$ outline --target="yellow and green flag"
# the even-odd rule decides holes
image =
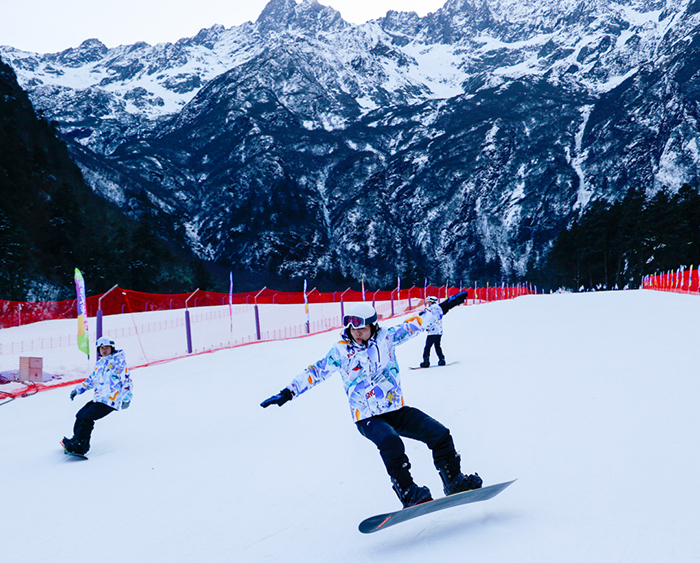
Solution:
[[[83,352],[87,354],[88,358],[90,357],[89,350],[89,344],[88,323],[86,306],[85,287],[84,280],[80,270],[76,268],[75,271],[75,281],[77,297],[78,329],[78,348]]]

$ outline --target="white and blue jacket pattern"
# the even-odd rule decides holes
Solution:
[[[94,396],[93,401],[102,403],[118,410],[125,404],[130,404],[132,397],[132,383],[123,350],[118,350],[107,356],[98,357],[94,370],[82,383],[74,388],[80,395],[90,389],[94,389]]]
[[[399,376],[399,367],[395,352],[396,346],[414,337],[436,322],[442,319],[443,313],[439,305],[434,305],[429,308],[397,325],[389,328],[380,328],[376,335],[370,339],[366,345],[362,345],[345,338],[335,344],[324,358],[309,366],[291,382],[288,388],[295,398],[329,377],[336,372],[340,373],[348,399],[352,417],[356,421],[399,409],[405,404]]]

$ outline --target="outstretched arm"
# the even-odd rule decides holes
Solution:
[[[467,291],[463,291],[452,296],[447,299],[441,303],[439,305],[445,315],[450,309],[456,306],[461,305],[466,300],[467,296]]]
[[[264,408],[274,404],[281,406],[327,378],[341,367],[341,353],[335,345],[324,358],[309,366],[293,380],[291,384],[283,389],[277,394],[267,399],[260,404]]]

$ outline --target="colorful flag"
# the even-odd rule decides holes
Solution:
[[[77,296],[76,302],[78,317],[78,339],[77,337],[78,348],[87,355],[89,360],[90,354],[88,326],[85,291],[84,279],[79,269],[76,268],[74,276]]]
[[[309,307],[307,295],[307,279],[304,280],[303,296],[305,307],[305,318],[307,334],[310,333],[310,324]]]
[[[362,278],[362,299],[364,301],[366,301],[366,294],[365,289],[364,278]]]
[[[230,323],[230,332],[233,333],[233,310],[232,306],[233,286],[233,276],[231,270],[230,275],[229,295],[228,300],[229,305]]]
[[[691,290],[692,281],[693,273],[693,266],[692,263],[689,270],[688,283],[688,292],[692,291]]]

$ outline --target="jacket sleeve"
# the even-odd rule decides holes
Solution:
[[[82,394],[90,389],[94,388],[95,382],[95,378],[99,364],[98,363],[88,377],[74,388],[78,394]]]
[[[325,357],[313,364],[308,366],[302,373],[295,377],[291,384],[287,386],[294,398],[331,376],[336,371],[342,369],[342,354],[340,346],[342,342],[331,349]]]
[[[417,315],[410,317],[400,324],[393,327],[389,330],[393,332],[392,337],[395,344],[400,344],[414,337],[443,318],[442,308],[436,304],[423,311]]]

